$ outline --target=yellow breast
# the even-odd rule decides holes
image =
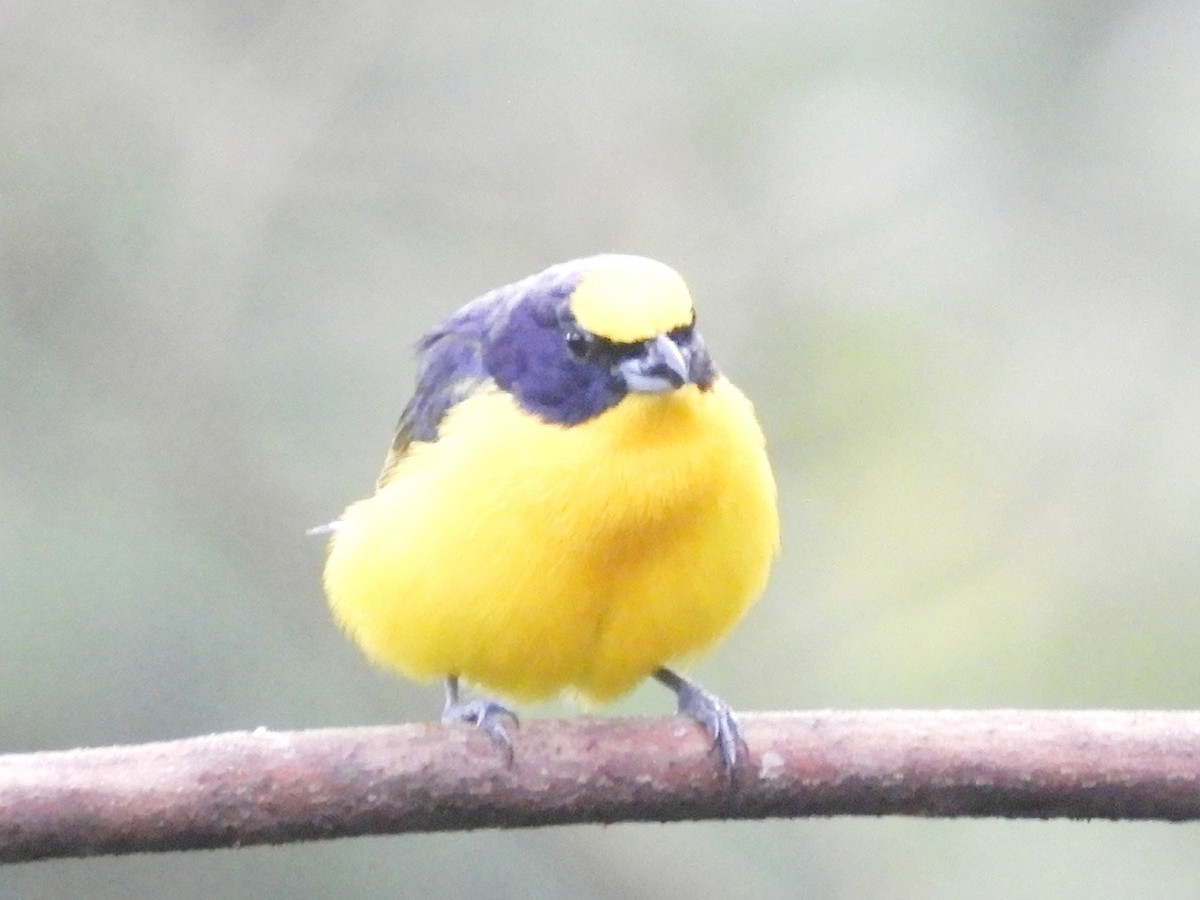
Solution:
[[[503,696],[534,701],[569,689],[599,701],[622,695],[661,664],[696,654],[724,635],[761,591],[779,538],[774,485],[759,428],[748,400],[730,383],[720,378],[706,393],[691,385],[666,395],[631,395],[596,418],[570,428],[546,424],[520,411],[509,395],[492,389],[462,402],[449,412],[436,443],[414,445],[392,479],[375,495],[348,508],[332,543],[325,574],[327,593],[338,620],[374,661],[422,680],[456,674]]]

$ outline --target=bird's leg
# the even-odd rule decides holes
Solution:
[[[717,697],[698,684],[677,674],[663,666],[653,673],[654,678],[675,693],[678,699],[678,712],[694,719],[705,728],[719,754],[724,768],[728,773],[732,773],[738,759],[739,749],[745,747],[736,718],[731,708]]]
[[[446,702],[441,717],[441,722],[446,725],[465,723],[474,725],[487,733],[494,743],[501,745],[505,750],[508,762],[511,766],[513,755],[512,742],[502,720],[507,717],[515,725],[519,724],[517,715],[512,711],[498,702],[483,698],[461,701],[459,695],[459,676],[451,675],[446,678],[445,687]]]

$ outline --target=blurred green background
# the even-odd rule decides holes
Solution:
[[[610,249],[660,257],[689,277],[717,361],[757,402],[777,465],[784,521],[783,554],[760,606],[695,673],[737,708],[909,707],[1188,707],[1200,698],[1200,366],[1200,11],[1190,2],[633,3],[300,2],[8,2],[0,6],[0,595],[0,750],[11,752],[161,739],[229,729],[380,723],[435,717],[441,692],[373,671],[331,625],[318,587],[323,545],[303,533],[369,490],[414,374],[410,347],[422,330],[472,296],[561,259]],[[0,870],[0,898],[512,896],[782,898],[1197,897],[1200,835],[1192,826],[819,819],[815,821],[561,829],[353,840],[329,844],[28,865]],[[666,714],[673,706],[663,689],[645,687],[615,711]]]

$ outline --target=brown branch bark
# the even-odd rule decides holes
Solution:
[[[1200,818],[1200,712],[868,711],[744,715],[741,722],[750,751],[731,780],[722,773],[697,725],[685,719],[584,719],[528,722],[518,731],[512,768],[486,736],[468,729],[425,725],[291,732],[238,732],[146,745],[0,756],[0,862],[58,857],[235,846],[387,833],[581,823],[849,815],[978,816],[1185,820]]]

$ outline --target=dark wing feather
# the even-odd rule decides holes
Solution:
[[[496,316],[506,314],[510,305],[498,290],[478,298],[460,309],[446,321],[426,334],[418,344],[419,362],[416,390],[401,415],[394,440],[377,481],[377,490],[386,485],[413,442],[437,441],[440,425],[448,411],[490,381],[483,360],[483,347]]]

